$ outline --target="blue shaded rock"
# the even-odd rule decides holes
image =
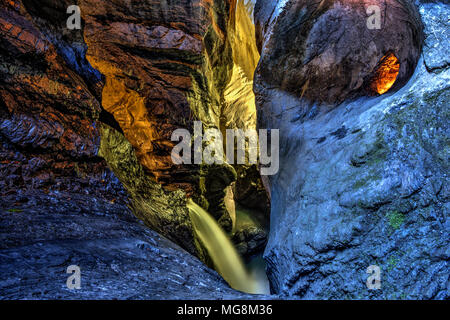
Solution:
[[[449,299],[449,269],[448,260],[450,232],[448,219],[449,215],[449,150],[448,146],[449,128],[450,75],[447,63],[447,40],[432,35],[432,26],[438,29],[438,34],[447,34],[448,5],[435,1],[418,6],[425,26],[426,45],[413,75],[404,85],[378,97],[365,96],[336,105],[323,105],[311,102],[288,93],[281,88],[268,85],[262,77],[256,77],[255,89],[258,103],[260,127],[280,128],[280,172],[270,179],[272,199],[271,228],[265,253],[270,281],[275,292],[288,296],[310,299]],[[369,290],[366,284],[369,275],[365,272],[371,264],[381,268],[381,290]],[[307,115],[313,107],[320,111],[313,119],[297,115]],[[299,121],[291,122],[296,116]],[[279,20],[287,16],[279,15]]]
[[[241,293],[231,289],[217,273],[207,267],[199,260],[168,240],[147,228],[134,217],[126,206],[89,196],[54,192],[47,195],[42,193],[30,193],[22,195],[19,199],[14,196],[2,197],[0,203],[0,223],[2,227],[0,235],[0,299],[256,299],[268,299],[268,296],[255,296]],[[65,272],[70,265],[78,265],[81,270],[81,289],[69,289],[65,283],[70,275]]]

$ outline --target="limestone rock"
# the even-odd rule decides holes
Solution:
[[[50,35],[57,29],[44,26],[43,19],[38,16],[34,19],[28,14],[32,1],[4,1],[0,6],[1,43],[0,66],[0,160],[0,188],[2,194],[15,192],[19,189],[38,189],[69,190],[87,193],[95,193],[108,199],[125,198],[125,194],[118,181],[111,174],[104,161],[97,156],[100,139],[96,121],[102,111],[95,92],[99,85],[99,79],[94,79],[94,73],[80,60],[79,73],[75,72],[67,56],[61,54],[62,48],[57,46],[58,42]]]
[[[367,30],[349,26],[342,34],[342,14],[349,11],[353,20],[352,5],[363,1],[351,1],[349,7],[337,0],[333,6],[325,0],[315,19],[307,19],[318,4],[309,5],[302,1],[273,2],[259,1],[256,14],[259,25],[262,56],[255,82],[260,127],[280,128],[280,172],[270,179],[272,208],[269,241],[265,252],[272,289],[281,294],[310,299],[448,299],[449,180],[448,175],[448,129],[449,73],[445,55],[447,43],[434,35],[431,26],[439,26],[438,34],[449,34],[448,26],[444,26],[449,12],[448,5],[438,1],[418,5],[425,27],[425,44],[422,57],[415,68],[413,60],[419,58],[421,46],[413,14],[406,19],[394,19],[399,4],[407,5],[400,15],[415,12],[410,2],[396,1],[396,6],[387,8],[386,23],[394,28],[382,28],[376,37],[363,37]],[[310,64],[329,49],[337,53],[346,51],[340,41],[353,48],[342,62],[355,62],[374,57],[374,64],[385,52],[387,45],[399,48],[399,61],[407,66],[400,72],[398,85],[386,94],[376,97],[360,92],[360,98],[352,99],[350,77],[366,76],[369,70],[350,64],[323,64],[319,65],[317,77],[310,73]],[[293,80],[303,76],[312,75],[323,81],[307,88],[303,96],[291,86]],[[369,290],[366,284],[368,278],[367,269],[371,264],[381,268],[381,290]],[[360,41],[380,41],[380,45],[361,47],[361,51],[353,51]],[[279,67],[277,76],[269,79],[266,72],[275,66]],[[311,39],[324,39],[323,46],[307,46]],[[300,33],[280,32],[290,26]],[[330,106],[320,101],[338,101],[344,102]],[[330,71],[329,77],[324,77],[324,70]],[[318,28],[323,22],[328,28]],[[287,3],[282,9],[280,3]]]

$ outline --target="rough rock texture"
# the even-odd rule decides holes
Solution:
[[[237,179],[234,188],[234,193],[236,201],[247,208],[254,209],[260,212],[269,220],[270,212],[270,199],[260,176],[259,171],[256,165],[248,167],[249,166],[236,166]]]
[[[119,1],[79,1],[85,24],[83,31],[88,48],[86,57],[106,79],[102,94],[102,107],[114,116],[126,139],[122,139],[124,146],[112,150],[128,150],[126,143],[130,142],[134,151],[128,152],[126,157],[135,152],[138,166],[142,165],[142,170],[135,166],[118,166],[117,163],[130,160],[124,159],[121,153],[103,152],[109,164],[130,193],[136,215],[142,218],[149,226],[178,243],[191,252],[203,257],[201,246],[195,244],[186,204],[186,196],[192,197],[213,215],[226,230],[230,231],[232,224],[231,217],[224,204],[225,189],[236,177],[230,166],[211,167],[198,165],[175,165],[171,158],[171,151],[175,143],[171,141],[172,132],[179,128],[192,129],[193,120],[202,120],[208,126],[216,126],[215,112],[219,109],[220,90],[228,76],[228,69],[223,67],[227,63],[215,57],[226,59],[227,55],[217,55],[218,50],[229,51],[225,36],[225,28],[230,18],[230,1],[219,4],[203,1],[179,1],[169,5],[163,2],[149,0],[126,3]],[[140,173],[131,180],[128,173],[136,168]],[[219,13],[220,21],[213,17],[215,12]],[[215,61],[207,60],[210,52]],[[209,182],[212,178],[216,182],[212,187]]]
[[[39,16],[31,17],[26,10],[31,1],[25,1],[26,6],[19,1],[2,1],[0,5],[0,129],[0,189],[2,194],[13,193],[20,189],[70,190],[76,192],[94,194],[111,199],[125,200],[126,196],[119,182],[111,173],[102,159],[97,156],[100,139],[96,121],[102,112],[97,97],[101,85],[99,76],[88,64],[86,60],[79,57],[82,53],[82,45],[79,52],[67,51],[63,42],[52,36],[57,27],[47,28]],[[79,47],[73,43],[74,50]]]
[[[0,299],[267,299],[271,297],[242,294],[230,288],[217,273],[176,245],[145,227],[133,217],[131,213],[125,206],[94,198],[89,196],[63,192],[54,192],[48,194],[34,192],[2,197],[0,204],[0,222],[2,229],[0,236]],[[67,288],[66,282],[69,275],[66,271],[69,265],[78,265],[81,270],[81,290],[71,290]]]
[[[131,196],[136,213],[150,226],[180,244],[191,252],[196,253],[193,237],[185,237],[186,233],[179,230],[192,230],[185,205],[185,197],[191,197],[212,214],[226,231],[231,232],[233,212],[229,212],[224,202],[226,190],[236,179],[235,170],[229,165],[175,165],[170,157],[174,144],[171,140],[172,131],[184,127],[192,132],[194,119],[202,121],[205,129],[248,128],[256,125],[256,115],[251,82],[258,55],[254,43],[251,60],[245,53],[250,50],[236,50],[232,44],[239,41],[240,32],[237,14],[243,14],[241,1],[177,1],[170,5],[159,1],[135,1],[126,6],[123,2],[95,1],[84,0],[79,2],[85,23],[84,36],[88,48],[86,57],[106,79],[102,94],[102,105],[117,121],[125,137],[132,145],[139,163],[144,171],[135,178],[143,181],[130,183],[126,167],[112,164],[122,155],[109,152],[108,162],[127,189]],[[136,186],[152,185],[144,190]],[[169,199],[174,196],[174,202],[161,199]],[[245,102],[252,101],[253,105]]]
[[[386,54],[393,52],[401,64],[396,84],[397,88],[405,84],[413,72],[420,54],[422,41],[421,25],[419,15],[409,0],[389,0],[385,1],[361,0],[329,0],[312,2],[305,0],[278,1],[262,0],[255,7],[258,41],[258,45],[262,53],[257,76],[266,83],[298,96],[302,96],[310,101],[331,103],[340,102],[350,97],[365,95],[371,92],[371,82],[378,65]],[[366,8],[372,5],[378,5],[382,13],[381,29],[368,29]]]
[[[175,166],[169,156],[175,142],[170,141],[172,132],[180,127],[192,130],[193,120],[201,120],[207,128],[255,128],[256,112],[252,87],[253,72],[259,57],[254,40],[254,28],[250,18],[250,8],[239,1],[137,1],[1,0],[0,5],[1,41],[0,46],[0,147],[0,185],[2,194],[12,193],[19,188],[53,190],[87,193],[124,203],[129,199],[135,214],[151,227],[200,257],[204,258],[203,248],[195,241],[185,204],[187,197],[192,197],[215,217],[226,231],[232,232],[234,212],[229,212],[224,202],[226,193],[237,178],[238,200],[257,189],[259,195],[247,203],[267,204],[267,198],[254,168],[238,167],[245,180],[236,177],[235,168],[227,164],[218,166],[198,165]],[[82,30],[68,30],[66,9],[73,4],[81,6]],[[114,177],[106,164],[114,171]],[[250,171],[252,182],[247,178]]]
[[[251,224],[247,226],[242,226],[238,231],[234,233],[232,240],[236,245],[237,250],[242,256],[246,257],[250,257],[255,254],[261,253],[264,249],[267,242],[267,233],[260,227]]]
[[[232,239],[239,253],[248,261],[255,255],[262,257],[268,239],[269,227],[269,222],[267,218],[268,213],[257,209],[249,209],[249,206],[245,206],[237,205],[236,210],[236,222],[235,231],[232,237]]]
[[[220,120],[220,125],[226,144],[226,135],[224,134],[226,129],[242,129],[249,130],[256,129],[256,112],[255,99],[253,91],[253,83],[254,73],[258,61],[260,57],[256,45],[255,27],[252,17],[255,0],[239,0],[236,4],[236,10],[232,27],[227,29],[231,44],[233,67],[231,77],[224,91],[224,100]],[[248,208],[255,209],[265,214],[267,220],[269,219],[270,205],[270,201],[261,179],[257,165],[237,165],[233,165],[237,175],[236,183],[233,186],[233,193],[236,200],[239,204]]]
[[[210,107],[212,97],[220,101],[222,92],[230,75],[231,52],[225,38],[215,34],[215,22],[210,21],[212,10],[208,1],[177,1],[174,6],[155,1],[113,1],[96,1],[24,0],[20,1],[0,1],[0,185],[2,211],[1,224],[2,255],[1,264],[1,298],[233,298],[244,297],[228,288],[215,273],[200,264],[197,260],[138,224],[128,214],[125,204],[129,200],[134,213],[149,226],[209,263],[207,255],[195,240],[185,204],[187,195],[195,197],[207,207],[216,208],[211,212],[224,226],[231,227],[231,221],[223,203],[226,188],[237,178],[232,166],[197,166],[172,168],[170,157],[172,130],[179,128],[190,128],[195,109],[209,126],[219,126],[219,101]],[[65,267],[58,263],[75,260],[88,267],[88,289],[75,293],[65,289]],[[84,17],[82,30],[68,30],[66,8],[72,4],[80,5]],[[203,40],[205,34],[210,36],[211,56],[227,47],[219,57],[228,60],[211,62],[211,67],[205,67],[206,55]],[[219,80],[208,80],[205,71],[217,66]],[[230,2],[216,9],[231,19]],[[199,100],[192,106],[187,100],[191,97]],[[224,87],[218,88],[207,81],[216,81]],[[249,117],[256,123],[255,108]],[[46,285],[38,283],[39,279],[46,279]],[[98,71],[86,59],[86,53]],[[36,266],[27,271],[28,264]],[[198,296],[192,295],[191,290],[198,292]]]
[[[102,106],[115,117],[127,138],[135,148],[137,157],[142,164],[158,182],[182,187],[192,192],[188,182],[178,185],[178,181],[187,180],[180,171],[176,177],[170,170],[175,167],[170,157],[171,148],[175,145],[170,141],[172,132],[179,128],[191,127],[192,114],[186,94],[193,88],[192,79],[204,77],[199,73],[202,62],[202,37],[210,25],[207,4],[200,1],[187,2],[172,6],[156,1],[134,1],[127,5],[120,1],[81,1],[80,6],[85,22],[84,32],[85,40],[88,46],[87,59],[106,77],[106,83],[103,89]],[[183,173],[189,176],[190,169]]]
[[[256,128],[256,116],[252,88],[253,71],[258,57],[256,46],[249,44],[254,37],[245,38],[243,24],[252,26],[247,12],[241,1],[214,1],[210,3],[201,1],[181,2],[169,7],[157,1],[137,2],[125,8],[122,2],[113,3],[105,2],[89,11],[93,4],[89,1],[80,1],[85,22],[84,35],[88,45],[87,58],[106,78],[106,84],[103,90],[102,105],[116,119],[126,138],[131,144],[144,171],[130,183],[128,173],[130,166],[117,166],[115,158],[122,158],[119,154],[108,153],[108,162],[131,195],[136,214],[150,226],[180,244],[191,252],[203,257],[202,250],[192,237],[192,229],[185,205],[186,196],[191,197],[211,213],[226,231],[231,232],[233,212],[229,211],[224,202],[227,188],[237,179],[235,171],[230,165],[173,165],[170,153],[175,143],[171,141],[172,132],[179,128],[187,128],[192,132],[193,120],[201,120],[205,128],[217,128],[223,131],[228,128]],[[258,190],[260,207],[268,203],[257,173],[245,186],[247,190]],[[242,184],[238,178],[237,191]],[[251,170],[238,167],[245,173]],[[235,192],[242,197],[245,193]]]
[[[192,253],[196,254],[204,260],[206,260],[207,254],[203,251],[201,245],[196,246],[191,221],[187,219],[186,198],[185,194],[182,190],[166,191],[162,186],[151,179],[146,173],[143,167],[138,160],[132,146],[121,133],[107,125],[102,124],[100,129],[102,138],[99,151],[99,155],[103,157],[122,182],[125,189],[133,191],[130,193],[132,201],[130,204],[136,216],[142,220],[148,226],[176,243],[178,243],[185,249]]]
[[[419,3],[419,11],[425,27],[425,39],[422,56],[414,72],[414,62],[410,60],[396,87],[385,95],[374,97],[367,95],[332,106],[313,102],[352,97],[348,77],[367,74],[367,70],[335,65],[335,73],[324,79],[324,86],[309,86],[303,94],[290,88],[291,75],[306,73],[312,60],[304,59],[315,51],[315,59],[325,59],[326,52],[307,45],[310,38],[301,32],[297,40],[278,30],[289,24],[295,30],[303,29],[300,17],[311,10],[305,1],[258,1],[256,13],[262,44],[262,55],[255,82],[260,127],[280,128],[280,172],[270,179],[272,207],[269,241],[265,252],[272,289],[284,295],[324,299],[362,298],[385,299],[449,299],[449,178],[449,129],[448,125],[449,113],[448,25],[449,5],[439,1]],[[348,43],[357,61],[365,61],[377,52],[374,62],[389,49],[400,48],[400,62],[417,57],[420,46],[410,39],[417,25],[400,20],[392,21],[397,28],[376,31],[382,46],[361,46],[359,52],[354,50],[361,38],[359,23],[347,25],[345,34],[333,33],[324,38],[323,48],[339,48],[340,41],[352,35],[353,43]],[[350,1],[347,7],[338,1],[330,8],[330,1],[322,1],[321,16],[311,22],[309,28],[318,28],[324,23],[329,26],[326,30],[341,30],[340,20],[332,18],[336,12],[345,13],[349,7],[365,1]],[[366,270],[371,264],[381,267],[381,290],[368,290]],[[291,61],[287,65],[279,64],[278,74],[270,81],[265,74],[275,63]],[[396,15],[397,6],[407,2],[398,0],[395,7],[386,7],[386,22]],[[337,92],[325,90],[337,75],[344,78],[336,84]],[[389,40],[392,35],[398,41],[399,30],[403,35],[401,48]],[[299,6],[305,9],[296,17]],[[324,92],[317,95],[317,87]],[[304,54],[294,54],[298,49]]]

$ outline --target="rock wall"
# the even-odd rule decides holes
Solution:
[[[284,295],[306,298],[419,298],[448,299],[448,197],[448,55],[448,5],[442,1],[321,1],[316,3],[300,0],[278,1],[259,0],[255,8],[256,31],[247,14],[251,7],[239,1],[184,1],[0,0],[0,191],[6,206],[24,204],[37,188],[54,197],[63,191],[63,201],[71,202],[70,194],[90,194],[109,203],[129,201],[135,213],[144,223],[208,262],[208,258],[194,236],[185,204],[189,196],[212,213],[226,231],[232,231],[232,213],[223,198],[235,199],[263,211],[268,201],[255,167],[222,165],[174,166],[170,159],[172,130],[182,127],[192,131],[193,120],[201,120],[207,128],[256,128],[256,105],[259,128],[280,128],[280,172],[269,181],[272,204],[270,240],[265,253],[273,291]],[[398,71],[392,88],[381,96],[376,90],[386,59],[392,55]],[[365,7],[368,3],[381,5],[383,17],[381,30],[367,29]],[[82,30],[66,30],[67,6],[77,3],[82,11]],[[381,267],[381,290],[368,290],[366,270],[371,264]],[[253,71],[259,56],[252,38],[254,32],[261,56],[254,78]],[[237,242],[250,241],[245,230],[237,233]],[[265,237],[256,229],[254,241]],[[252,85],[257,99],[254,106]]]
[[[230,127],[248,128],[256,126],[256,112],[251,80],[258,56],[254,47],[252,60],[245,53],[249,50],[235,50],[233,44],[239,41],[238,14],[244,15],[242,3],[234,1],[175,1],[171,3],[156,1],[132,2],[128,7],[121,2],[96,4],[91,1],[80,1],[85,23],[84,34],[88,49],[86,58],[106,77],[102,95],[102,105],[117,121],[125,137],[121,148],[111,147],[115,150],[127,150],[127,140],[131,143],[143,172],[130,178],[129,174],[136,166],[115,165],[126,160],[129,154],[111,153],[108,149],[109,136],[103,140],[102,153],[130,194],[136,214],[151,227],[193,252],[203,256],[199,245],[195,251],[191,225],[185,204],[186,197],[192,197],[215,217],[226,231],[232,231],[234,213],[229,210],[224,201],[227,190],[237,178],[235,171],[230,165],[174,165],[170,155],[175,143],[171,141],[171,135],[176,129],[185,128],[193,132],[193,120],[201,120],[205,130],[209,128],[223,129]],[[245,86],[246,94],[232,92]]]
[[[117,121],[124,134],[122,149],[127,149],[126,140],[130,142],[144,171],[131,179],[129,174],[136,166],[117,166],[118,161],[127,160],[122,155],[106,151],[108,138],[104,140],[103,154],[130,194],[136,214],[151,227],[180,244],[190,251],[203,257],[201,246],[197,245],[195,251],[192,236],[192,229],[185,205],[186,196],[191,197],[211,213],[226,231],[232,232],[234,215],[232,205],[227,206],[224,200],[236,180],[235,192],[237,201],[257,190],[255,204],[267,209],[267,196],[257,173],[248,178],[254,167],[222,165],[175,165],[170,156],[175,143],[171,141],[171,135],[177,128],[187,128],[193,134],[193,121],[201,120],[205,129],[217,128],[224,132],[228,128],[254,129],[256,125],[256,111],[252,89],[253,72],[259,57],[253,38],[245,33],[255,34],[249,12],[251,4],[245,6],[243,1],[177,1],[170,3],[151,1],[131,3],[127,8],[122,2],[112,3],[106,2],[96,7],[92,1],[80,1],[81,8],[85,22],[84,35],[88,47],[87,58],[106,78],[102,96],[102,105]],[[142,190],[138,185],[148,186]]]
[[[115,2],[79,1],[84,21],[84,37],[88,47],[87,59],[106,78],[102,94],[102,107],[113,116],[125,136],[110,127],[103,130],[101,153],[130,194],[134,211],[148,226],[181,245],[190,252],[206,259],[199,244],[195,245],[192,228],[185,203],[187,195],[206,208],[229,230],[233,224],[224,204],[225,189],[236,177],[231,167],[210,167],[198,165],[174,165],[171,158],[171,151],[175,144],[171,139],[172,132],[180,128],[192,129],[194,120],[202,120],[206,126],[218,126],[217,112],[220,98],[219,84],[226,81],[228,75],[225,62],[219,59],[211,62],[208,58],[208,48],[213,57],[227,58],[226,54],[216,55],[219,50],[228,52],[224,29],[230,14],[230,2],[218,4],[202,1],[175,1],[171,3],[156,1]],[[214,187],[209,182],[213,176],[217,178]],[[217,22],[214,16],[224,18]]]
[[[256,111],[252,89],[253,72],[259,57],[254,40],[254,29],[250,14],[252,5],[239,1],[95,1],[83,0],[75,1],[35,0],[5,1],[1,2],[1,103],[0,107],[1,169],[3,192],[16,192],[21,186],[25,189],[68,190],[105,196],[110,200],[130,203],[136,215],[150,227],[206,260],[200,245],[196,242],[185,204],[187,197],[191,197],[211,213],[226,231],[233,232],[233,187],[237,199],[267,209],[267,197],[255,167],[222,165],[174,165],[171,158],[173,130],[185,128],[193,132],[193,121],[202,120],[205,129],[256,128]],[[82,20],[81,30],[69,30],[66,24],[68,7],[75,4],[80,7]],[[248,201],[253,189],[258,192]],[[224,201],[227,194],[230,204]]]
[[[47,12],[47,1],[41,4],[40,14],[32,15],[37,4],[30,1],[0,1],[0,98],[0,189],[2,194],[19,194],[26,189],[43,189],[49,191],[60,191],[69,190],[124,201],[126,195],[117,179],[111,173],[104,162],[97,154],[100,141],[100,137],[97,121],[102,112],[99,100],[101,85],[100,74],[90,67],[84,57],[85,50],[80,32],[76,33],[68,40],[62,26],[65,22],[65,8],[57,15],[52,14],[58,6]],[[49,17],[60,23],[50,23]]]
[[[280,172],[270,180],[272,206],[269,242],[264,252],[273,291],[285,295],[311,299],[448,299],[449,220],[448,137],[449,65],[448,24],[449,5],[441,1],[412,3],[408,1],[370,1],[384,8],[382,29],[372,31],[365,28],[364,1],[322,1],[315,4],[304,1],[261,1],[257,2],[255,13],[261,58],[255,79],[259,126],[280,129]],[[392,89],[383,95],[375,95],[365,90],[365,82],[376,69],[377,62],[389,51],[394,53],[400,60],[400,73]],[[366,271],[371,264],[381,268],[381,290],[369,290],[365,283],[369,276]],[[424,38],[419,13],[424,25]]]
[[[201,120],[207,128],[255,128],[256,112],[252,87],[253,72],[259,56],[252,37],[246,37],[246,28],[253,28],[247,6],[235,1],[183,1],[0,0],[0,194],[2,253],[2,298],[153,298],[189,298],[195,282],[199,298],[251,298],[233,291],[214,273],[180,248],[157,236],[128,216],[129,209],[148,226],[210,265],[209,258],[194,235],[186,206],[187,197],[192,197],[215,217],[226,231],[232,232],[232,213],[224,199],[234,202],[232,183],[237,180],[236,170],[230,165],[207,165],[175,166],[170,157],[172,148],[171,135],[175,129],[184,128],[192,131],[193,120]],[[69,261],[73,257],[88,270],[88,287],[77,295],[61,289],[60,268],[52,265],[53,260]],[[69,30],[65,24],[69,16],[66,11],[70,5],[79,5],[82,16],[81,30]],[[248,192],[259,185],[241,184],[235,188]],[[39,265],[39,272],[26,270],[29,263]],[[259,179],[253,166],[251,178]],[[98,291],[108,286],[108,295]],[[239,167],[243,175],[251,169]],[[241,50],[231,50],[234,45],[241,45]],[[255,238],[250,235],[244,242]],[[174,263],[182,267],[177,271]],[[46,284],[37,283],[44,278]]]
[[[14,195],[6,195],[0,203],[0,223],[2,227],[0,250],[0,299],[17,300],[52,300],[56,299],[73,300],[182,300],[203,299],[207,300],[240,299],[270,299],[270,296],[244,294],[234,290],[213,270],[209,269],[198,259],[158,234],[142,225],[124,205],[95,198],[89,195],[61,192],[57,194],[47,194],[37,191],[27,193],[28,203],[17,204]],[[71,265],[78,265],[81,270],[81,288],[76,290],[68,289],[66,283],[68,276],[66,268]]]

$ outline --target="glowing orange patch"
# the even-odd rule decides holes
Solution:
[[[371,90],[381,95],[387,92],[393,86],[397,79],[399,72],[400,68],[400,64],[398,59],[393,53],[389,53],[382,58],[377,68],[373,79],[370,85]]]

